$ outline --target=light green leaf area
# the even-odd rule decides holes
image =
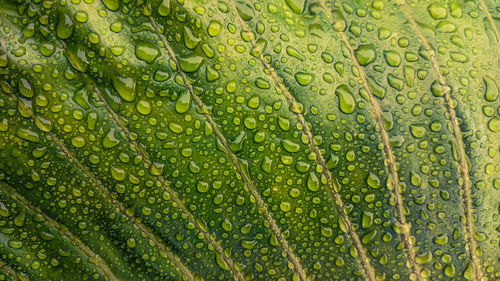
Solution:
[[[296,280],[500,280],[500,224],[500,3],[494,0],[448,1],[202,0],[0,0],[0,280]]]

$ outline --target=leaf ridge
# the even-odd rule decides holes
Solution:
[[[165,38],[160,32],[156,23],[152,17],[148,17],[157,34],[160,38],[170,58],[174,63],[192,99],[195,103],[197,108],[211,127],[214,133],[221,144],[226,154],[230,160],[234,168],[243,181],[243,183],[246,189],[254,199],[259,211],[264,220],[268,223],[268,227],[275,236],[278,242],[283,249],[289,262],[293,264],[295,273],[301,280],[306,281],[307,277],[305,272],[297,257],[293,252],[288,244],[287,240],[283,236],[279,227],[269,211],[267,205],[261,197],[251,178],[242,170],[237,157],[230,149],[226,138],[220,130],[218,126],[202,101],[194,92],[193,88],[186,75],[181,69],[179,64],[172,49],[168,44]]]
[[[359,64],[355,56],[354,51],[344,32],[337,30],[338,35],[347,48],[349,52],[351,60],[356,69],[359,73],[362,88],[368,93],[368,100],[370,104],[372,116],[375,120],[377,131],[382,143],[384,160],[388,171],[391,182],[392,188],[389,188],[395,199],[396,207],[395,205],[398,228],[399,226],[402,230],[400,236],[404,246],[405,252],[411,267],[411,269],[417,280],[423,279],[420,273],[421,271],[415,259],[415,250],[410,239],[410,225],[407,221],[404,212],[403,199],[399,191],[399,185],[400,185],[394,157],[389,141],[388,133],[385,129],[381,115],[381,110],[378,103],[375,99],[375,97],[368,85],[365,72]],[[318,0],[329,20],[335,25],[335,18],[323,0]]]
[[[122,214],[139,230],[151,241],[153,242],[162,254],[174,264],[181,274],[191,281],[195,281],[195,278],[193,274],[181,261],[179,257],[167,249],[165,245],[161,243],[161,239],[133,216],[129,214],[122,203],[112,197],[109,191],[96,176],[73,155],[60,139],[50,132],[42,131],[47,134],[47,139],[52,142],[62,151],[66,158],[78,168],[86,178],[90,180],[94,185],[111,204]],[[17,100],[18,100],[18,96],[10,95]],[[35,122],[33,115],[30,119]]]
[[[12,278],[14,280],[20,280],[20,279],[17,275],[15,271],[6,263],[4,261],[0,260],[0,270],[5,274]]]
[[[480,0],[478,1],[485,15],[488,20],[495,35],[496,40],[498,47],[499,50],[500,48],[500,33],[495,23],[493,18],[490,13],[488,8],[484,1],[485,0]]]
[[[347,233],[351,240],[359,256],[356,257],[363,270],[365,277],[369,280],[376,281],[375,272],[372,266],[364,248],[357,234],[354,230],[351,222],[347,214],[344,209],[344,205],[340,196],[337,192],[338,184],[332,180],[332,176],[330,172],[326,167],[326,162],[316,145],[315,145],[313,136],[310,130],[307,126],[304,116],[297,110],[297,103],[292,95],[285,86],[279,79],[274,69],[265,59],[260,51],[258,51],[258,57],[268,73],[269,77],[275,84],[279,90],[284,96],[292,113],[297,119],[308,141],[308,145],[315,155],[315,159],[317,163],[321,168],[323,176],[327,179],[327,189],[334,202],[335,207],[342,221],[347,229]],[[229,0],[233,10],[244,32],[249,32],[246,25],[237,11],[236,5],[233,0]],[[255,40],[251,39],[250,42],[257,51]]]
[[[96,254],[82,241],[76,236],[69,231],[67,227],[59,223],[40,210],[40,209],[27,199],[18,193],[11,187],[6,183],[0,180],[0,186],[2,187],[2,191],[6,192],[11,197],[22,204],[26,208],[32,212],[37,214],[44,220],[52,227],[54,228],[73,245],[77,247],[82,253],[86,255],[91,263],[95,264],[98,269],[100,270],[102,275],[108,280],[112,281],[116,281],[121,280],[116,277],[106,263],[100,256]]]
[[[410,24],[411,27],[421,41],[423,47],[428,54],[431,66],[436,75],[442,91],[443,92],[444,104],[449,116],[448,120],[452,129],[452,133],[458,159],[458,171],[463,181],[462,207],[464,212],[465,220],[465,238],[467,251],[470,259],[472,270],[475,276],[475,280],[483,280],[483,275],[480,262],[476,252],[476,244],[474,238],[473,209],[471,195],[471,184],[464,145],[455,110],[454,111],[452,98],[450,95],[450,89],[440,69],[434,50],[432,49],[407,8],[404,0],[397,0],[398,5]]]
[[[197,221],[196,217],[186,208],[176,192],[172,190],[166,180],[160,174],[159,176],[155,176],[165,192],[171,197],[176,204],[179,210],[185,214],[189,220],[203,236],[207,243],[214,248],[214,249],[232,270],[234,274],[238,275],[242,274],[237,271],[231,258],[226,256],[221,246],[213,239],[211,234],[204,230],[202,228]],[[130,132],[120,120],[118,116],[104,98],[99,90],[85,73],[81,73],[86,83],[90,85],[100,100],[104,104],[107,111],[111,116],[117,125],[121,133],[125,135],[128,142],[136,154],[141,157],[145,164],[150,168],[153,164],[146,151],[135,141],[130,136]],[[237,279],[244,280],[239,278]]]

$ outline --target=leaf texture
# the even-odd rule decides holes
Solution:
[[[486,280],[499,280],[500,116],[500,3],[490,0],[444,2],[440,1],[214,0],[71,0],[0,0],[0,280]]]

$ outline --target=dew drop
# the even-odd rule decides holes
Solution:
[[[295,78],[298,83],[303,86],[306,86],[312,83],[314,79],[314,75],[310,73],[304,72],[298,72],[295,74]]]
[[[373,62],[374,62],[377,57],[374,46],[371,44],[367,45],[361,45],[355,50],[355,54],[356,58],[360,65],[365,66]]]
[[[113,85],[116,90],[122,99],[128,102],[132,102],[135,98],[136,96],[136,92],[135,88],[136,86],[136,82],[131,77],[127,77],[113,76],[112,79]]]
[[[60,14],[59,19],[56,29],[56,34],[58,38],[63,39],[67,39],[72,35],[74,27],[74,24],[70,16],[65,14]]]
[[[349,89],[346,85],[341,85],[336,88],[335,93],[339,98],[339,109],[344,113],[349,114],[354,112],[356,107],[356,103],[354,98]]]
[[[149,42],[144,41],[140,41],[135,44],[135,54],[137,58],[146,62],[150,64],[154,62],[154,60],[161,54],[156,46]]]

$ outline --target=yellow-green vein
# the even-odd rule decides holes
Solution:
[[[495,23],[493,18],[490,13],[488,8],[484,1],[485,0],[478,0],[479,3],[483,11],[491,26],[492,30],[495,35],[495,37],[498,47],[497,45],[499,51],[500,49],[500,33]]]
[[[300,280],[307,281],[307,276],[298,258],[293,252],[289,246],[287,241],[283,236],[279,227],[269,211],[267,205],[261,197],[256,188],[253,182],[247,174],[242,169],[236,156],[229,147],[227,140],[218,127],[206,107],[201,100],[195,93],[189,80],[186,75],[181,69],[179,63],[176,58],[173,50],[168,44],[165,38],[158,29],[157,23],[149,16],[150,21],[161,40],[167,52],[169,57],[174,63],[190,95],[196,106],[213,130],[216,137],[222,145],[223,149],[233,165],[234,168],[242,180],[247,190],[254,199],[260,214],[269,225],[270,230],[274,235],[285,253],[288,260],[294,267],[294,272]]]
[[[164,244],[160,242],[160,239],[144,225],[139,222],[136,218],[129,214],[121,202],[113,198],[108,190],[95,175],[74,156],[64,144],[64,142],[59,139],[53,134],[50,132],[42,131],[47,135],[47,139],[55,144],[63,153],[68,160],[75,165],[90,182],[98,189],[101,194],[105,198],[123,215],[155,245],[158,249],[161,255],[171,261],[178,271],[189,280],[195,281],[194,276],[188,268],[183,264],[178,256],[168,250]],[[11,95],[15,100],[20,101],[15,95]],[[34,115],[31,118],[31,122],[35,123]]]
[[[284,96],[292,113],[297,119],[303,132],[308,140],[308,144],[315,156],[316,163],[321,167],[321,171],[327,182],[327,189],[335,204],[334,204],[338,214],[343,223],[346,227],[348,236],[349,236],[358,254],[357,259],[363,270],[365,278],[372,281],[376,280],[375,276],[375,272],[372,266],[364,248],[358,236],[353,227],[348,215],[345,211],[341,197],[336,190],[338,190],[338,184],[334,182],[331,173],[326,167],[325,159],[314,142],[314,138],[306,123],[304,116],[297,110],[297,104],[294,98],[283,83],[279,79],[274,69],[265,59],[262,53],[259,51],[258,56],[265,69],[269,74],[269,78],[273,81],[277,88]],[[229,0],[232,9],[243,31],[249,33],[248,29],[242,18],[239,15],[234,0]],[[251,39],[250,42],[253,48],[257,50],[257,46],[255,40]]]
[[[470,258],[472,271],[474,272],[475,280],[483,280],[483,275],[481,269],[481,264],[476,252],[476,244],[474,238],[473,210],[471,196],[471,184],[463,140],[450,94],[450,88],[447,84],[445,79],[441,71],[434,51],[430,46],[414,19],[409,12],[407,8],[404,0],[397,0],[397,3],[404,15],[407,19],[411,27],[420,40],[423,47],[427,53],[433,70],[437,78],[443,93],[444,105],[449,116],[449,122],[451,126],[453,138],[458,160],[458,168],[459,174],[462,179],[462,187],[463,191],[462,198],[462,205],[465,217],[465,233],[466,247]]]
[[[101,271],[102,276],[111,281],[117,281],[119,280],[113,273],[106,263],[100,256],[96,254],[83,242],[76,236],[69,231],[65,226],[60,224],[56,221],[44,213],[37,207],[31,202],[18,193],[11,187],[4,182],[0,180],[0,185],[3,191],[20,203],[27,209],[31,212],[36,214],[44,220],[49,225],[54,228],[65,238],[82,253],[87,257],[91,263],[95,264],[97,268]]]
[[[336,31],[344,45],[347,47],[352,62],[359,74],[362,88],[367,92],[371,110],[370,111],[375,121],[377,127],[377,131],[383,147],[383,154],[391,185],[390,189],[395,199],[396,216],[401,239],[403,243],[406,255],[410,264],[410,267],[417,280],[422,279],[420,268],[415,259],[415,251],[410,238],[410,225],[407,221],[404,212],[403,199],[399,191],[399,186],[400,184],[393,154],[389,141],[388,134],[384,127],[380,108],[374,96],[367,83],[366,75],[363,69],[358,62],[355,56],[354,51],[346,35],[341,31]],[[335,19],[332,13],[323,0],[318,0],[330,22],[335,25]]]

